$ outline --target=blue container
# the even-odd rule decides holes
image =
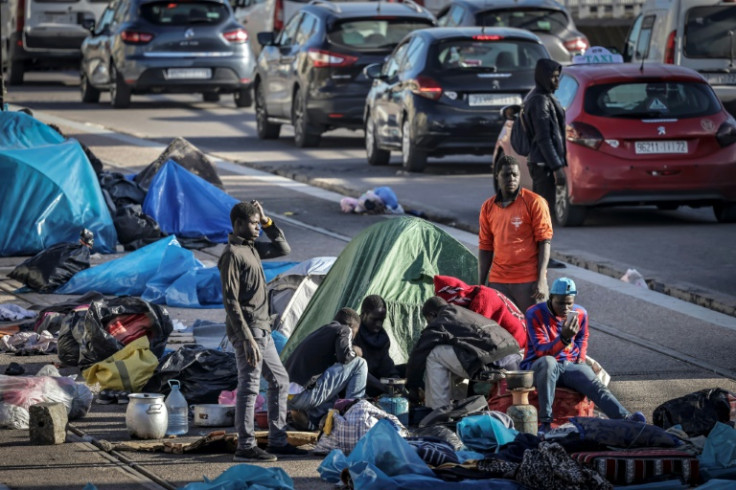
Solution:
[[[408,428],[409,422],[409,403],[406,398],[397,396],[383,396],[377,401],[380,408],[390,414],[395,415],[404,426]]]

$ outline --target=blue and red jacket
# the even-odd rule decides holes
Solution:
[[[530,307],[526,312],[527,331],[528,339],[524,359],[521,364],[521,369],[530,370],[534,360],[544,356],[554,356],[558,362],[566,360],[571,362],[584,361],[586,357],[589,332],[587,311],[579,305],[574,305],[573,309],[578,315],[580,329],[570,345],[563,344],[559,337],[565,320],[565,316],[557,317],[550,309],[547,302],[542,302]]]

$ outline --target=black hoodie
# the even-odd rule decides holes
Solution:
[[[532,142],[528,162],[535,163],[545,163],[551,170],[555,170],[566,165],[565,126],[565,114],[564,110],[555,96],[551,81],[552,74],[557,70],[561,70],[562,66],[557,62],[551,59],[540,59],[537,63],[535,71],[535,79],[536,87],[532,89],[525,99],[524,108],[527,124]]]

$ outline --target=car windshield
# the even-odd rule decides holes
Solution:
[[[544,48],[537,43],[514,40],[490,40],[493,36],[488,36],[489,40],[461,39],[448,40],[440,43],[436,51],[437,55],[436,60],[441,70],[492,71],[502,72],[534,69],[538,59],[547,57]]]
[[[141,6],[141,16],[147,21],[153,24],[160,25],[169,25],[173,26],[197,24],[217,24],[228,17],[228,11],[226,6],[220,3],[203,1],[197,2],[185,2],[168,1],[164,2],[147,3]]]
[[[736,49],[734,36],[729,36],[729,31],[735,31],[736,6],[712,6],[691,8],[688,12],[685,24],[684,54],[691,58],[730,58],[732,51]]]
[[[432,27],[431,21],[423,19],[408,19],[396,18],[388,19],[372,18],[370,19],[349,20],[335,24],[329,32],[327,37],[331,43],[346,46],[355,49],[375,50],[377,49],[390,51],[409,33],[417,29]]]
[[[512,9],[504,9],[485,11],[477,14],[477,25],[492,27],[511,27],[525,29],[537,32],[541,32],[555,34],[561,33],[568,25],[568,19],[565,13],[559,10],[541,9],[523,9],[516,8]]]
[[[584,103],[585,111],[591,115],[607,117],[628,118],[658,118],[662,117],[677,118],[697,117],[714,114],[720,111],[720,104],[712,90],[706,83],[688,82],[658,82],[637,82],[608,84],[592,86],[586,90]]]

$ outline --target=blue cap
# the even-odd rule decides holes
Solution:
[[[576,284],[572,279],[563,277],[555,280],[550,289],[550,294],[561,295],[577,295]]]

